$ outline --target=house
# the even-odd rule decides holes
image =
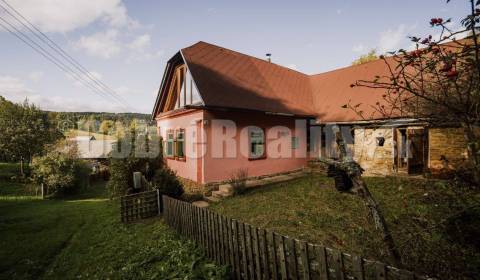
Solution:
[[[198,42],[192,46],[182,49],[168,61],[152,114],[164,143],[164,152],[167,164],[181,177],[203,184],[228,180],[238,169],[247,170],[249,176],[261,176],[291,171],[305,167],[310,159],[322,156],[335,157],[337,153],[333,139],[333,127],[340,127],[351,153],[365,170],[367,175],[385,175],[397,173],[412,174],[452,169],[465,162],[466,154],[462,131],[457,128],[435,128],[413,119],[376,119],[372,110],[373,121],[366,121],[352,110],[341,108],[349,101],[353,103],[374,104],[381,99],[382,91],[350,86],[355,81],[361,79],[368,80],[386,70],[383,61],[379,60],[315,75],[309,75],[260,59],[204,42]]]
[[[77,136],[69,139],[68,138],[68,142],[74,143],[78,151],[78,155],[80,159],[97,160],[104,160],[108,158],[113,148],[113,146],[118,140],[98,140],[93,136]]]

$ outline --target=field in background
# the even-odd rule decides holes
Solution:
[[[69,130],[69,131],[64,133],[67,138],[73,138],[77,136],[94,136],[96,140],[116,140],[116,137],[111,135],[106,135],[99,133],[90,132],[82,130]]]
[[[385,247],[367,216],[368,212],[361,199],[350,194],[336,192],[330,178],[318,176],[303,178],[289,182],[277,184],[252,190],[244,195],[226,199],[211,206],[215,211],[259,227],[269,229],[282,234],[356,254],[362,255],[368,258],[387,262]],[[468,233],[451,231],[444,219],[454,214],[465,206],[477,204],[480,199],[479,194],[473,196],[464,192],[459,199],[454,199],[455,194],[441,182],[388,177],[386,178],[367,178],[367,182],[373,194],[379,201],[408,269],[427,274],[455,277],[462,274],[480,275],[480,252],[474,240],[460,240],[462,235],[468,239]],[[468,226],[480,228],[480,219],[465,222]]]

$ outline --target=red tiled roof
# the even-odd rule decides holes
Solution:
[[[363,104],[358,108],[364,111],[363,117],[373,119],[381,119],[382,115],[375,111],[372,107],[378,102],[383,103],[383,99],[382,95],[385,94],[385,90],[362,87],[350,87],[358,80],[372,80],[377,76],[388,75],[388,69],[384,61],[379,59],[374,61],[358,65],[343,68],[315,75],[310,76],[312,92],[318,120],[322,122],[336,122],[363,120],[360,116],[350,108],[342,108],[343,105],[349,103],[353,106],[360,103]]]
[[[307,75],[276,64],[204,42],[200,42],[181,50],[182,54],[195,81],[202,98],[206,106],[257,110],[276,113],[286,113],[309,116],[314,116],[322,122],[347,121],[362,120],[353,110],[342,108],[350,99],[352,104],[362,103],[365,116],[369,116],[374,111],[370,106],[381,100],[383,91],[360,87],[350,88],[351,84],[360,79],[371,80],[376,75],[384,75],[387,70],[383,61],[379,60],[356,66],[352,66],[316,75]]]
[[[200,42],[182,50],[182,53],[199,91],[206,106],[250,109],[278,113],[289,113],[301,115],[316,115],[314,108],[310,85],[310,77],[302,73],[256,58],[204,42]]]

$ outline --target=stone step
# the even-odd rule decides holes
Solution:
[[[224,184],[219,186],[219,191],[221,191],[225,193],[232,193],[232,195],[234,191],[234,187],[230,184]]]
[[[196,206],[200,208],[205,208],[209,206],[209,203],[205,201],[201,200],[202,201],[198,201],[192,202],[192,205]]]
[[[229,197],[233,195],[233,193],[229,193],[221,191],[212,191],[212,195],[213,197],[222,198]]]
[[[205,200],[207,200],[207,202],[211,203],[215,203],[220,201],[221,199],[217,197],[211,196],[207,196],[209,197],[205,197]]]

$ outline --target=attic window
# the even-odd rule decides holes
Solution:
[[[188,69],[185,65],[181,65],[176,68],[174,77],[170,86],[171,87],[169,93],[172,99],[171,105],[168,106],[168,110],[176,109],[201,102],[201,98],[197,89],[194,81]]]

